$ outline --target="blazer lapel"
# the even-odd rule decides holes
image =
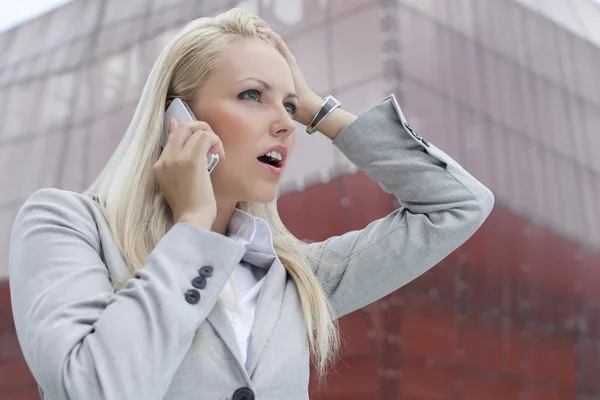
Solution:
[[[284,293],[286,285],[287,273],[284,267],[278,258],[273,257],[274,259],[265,278],[264,276],[265,281],[258,298],[255,314],[250,336],[246,365],[247,373],[251,376],[279,318]]]
[[[226,346],[232,354],[242,370],[245,370],[243,361],[242,360],[235,332],[222,305],[218,300],[207,318],[208,322],[211,324]]]

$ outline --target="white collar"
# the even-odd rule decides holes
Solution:
[[[226,236],[240,242],[249,250],[255,252],[276,255],[273,245],[272,238],[272,233],[270,228],[265,220],[254,216],[237,208],[236,207],[227,227]]]

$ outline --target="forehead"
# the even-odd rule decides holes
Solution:
[[[294,91],[293,81],[291,71],[287,63],[281,54],[270,44],[258,39],[240,39],[231,44],[221,55],[218,62],[217,67],[212,75],[215,80],[222,84],[226,82],[231,84],[235,84],[239,81],[250,77],[263,80],[272,85],[275,89],[287,92]]]

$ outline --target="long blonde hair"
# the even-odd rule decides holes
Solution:
[[[220,55],[231,43],[242,38],[259,38],[270,41],[256,33],[256,26],[269,27],[262,19],[237,7],[214,18],[200,18],[186,25],[167,45],[154,64],[144,88],[127,131],[110,159],[85,194],[98,197],[101,209],[131,275],[145,264],[147,257],[172,225],[168,204],[161,192],[153,173],[153,167],[160,155],[160,144],[166,99],[178,97],[193,104],[198,90],[217,63]],[[320,382],[325,378],[326,370],[337,353],[339,346],[338,329],[326,296],[310,267],[302,249],[305,244],[292,235],[286,228],[279,217],[275,200],[271,204],[237,203],[240,209],[265,220],[272,230],[274,247],[279,258],[294,282],[300,298],[307,331],[307,337],[313,362]]]

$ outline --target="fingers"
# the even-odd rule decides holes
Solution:
[[[206,154],[210,151],[211,153],[218,154],[223,160],[225,157],[224,149],[220,138],[212,132],[204,130],[198,130],[191,135],[185,144],[179,155],[181,159],[189,161],[193,165],[197,165],[198,162],[205,164],[206,162]]]
[[[196,121],[185,123],[178,122],[176,118],[172,118],[170,122],[167,142],[163,151],[167,155],[180,153],[186,143],[195,131],[204,130],[214,133],[209,124],[203,121]]]
[[[258,27],[256,27],[257,32],[264,34],[274,40],[276,44],[278,49],[280,52],[288,62],[295,62],[295,58],[281,37],[277,33],[270,29]]]

